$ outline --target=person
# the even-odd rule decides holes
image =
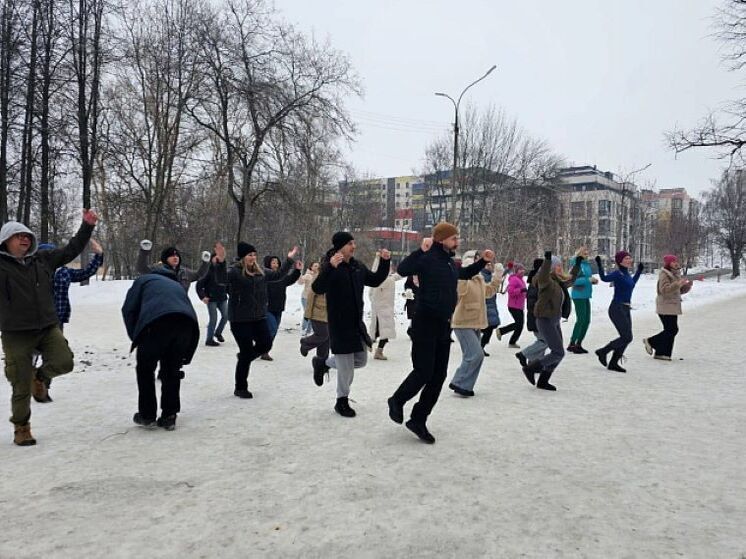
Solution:
[[[55,307],[59,322],[60,329],[64,332],[64,325],[70,322],[71,306],[69,298],[69,290],[71,282],[80,283],[94,275],[103,262],[103,250],[100,244],[94,239],[90,239],[90,245],[95,255],[84,269],[72,268],[65,266],[59,268],[54,272],[53,284]],[[49,392],[51,385],[51,378],[45,380],[46,386],[46,399],[42,400],[35,396],[36,402],[45,403],[53,401]],[[53,250],[57,247],[50,242],[39,245],[39,250]]]
[[[656,359],[670,361],[672,354],[675,338],[678,332],[678,316],[682,314],[681,295],[689,292],[693,286],[691,281],[681,277],[681,268],[678,258],[674,255],[665,255],[663,259],[663,267],[660,272],[657,284],[656,311],[663,326],[663,331],[649,338],[643,339],[643,343],[647,353]]]
[[[589,254],[587,247],[581,246],[576,252],[576,256],[570,260],[570,267],[575,266],[575,261],[578,256],[582,258],[579,274],[572,287],[571,295],[575,310],[576,320],[567,350],[573,353],[580,354],[587,354],[588,352],[582,345],[589,328],[591,317],[591,302],[593,286],[598,283],[598,279],[594,277],[590,263],[588,262]]]
[[[311,321],[305,317],[305,312],[309,297],[312,292],[311,285],[317,274],[319,269],[319,262],[312,262],[305,274],[304,274],[299,278],[298,283],[302,285],[303,289],[301,297],[301,305],[304,312],[304,316],[301,328],[301,337],[306,337],[312,334],[313,330],[312,331]]]
[[[614,284],[614,295],[608,310],[609,316],[617,331],[619,336],[595,352],[601,364],[614,372],[626,373],[625,369],[621,367],[620,362],[628,345],[633,341],[631,314],[631,296],[644,267],[643,263],[639,263],[635,275],[631,275],[629,271],[633,263],[632,256],[625,250],[616,252],[615,259],[618,269],[610,274],[605,274],[601,257],[597,255],[596,260],[601,281]],[[612,359],[608,361],[608,355],[612,351]]]
[[[273,343],[279,329],[283,313],[285,309],[287,297],[286,292],[287,287],[297,282],[300,278],[301,270],[295,265],[287,274],[276,280],[267,282],[267,289],[268,311],[267,318],[269,323],[271,338]],[[275,273],[279,271],[281,265],[279,257],[275,256],[266,256],[264,260],[265,271]],[[272,361],[273,359],[268,352],[260,356],[261,360]]]
[[[378,341],[374,356],[375,360],[388,360],[383,352],[387,343],[396,338],[395,315],[395,300],[396,282],[402,277],[392,271],[378,287],[369,287],[368,294],[371,305],[371,314],[369,331],[373,334],[372,338],[374,342]],[[380,263],[380,256],[376,255],[371,271],[376,272]]]
[[[131,351],[136,348],[136,374],[138,390],[138,410],[133,417],[133,423],[145,427],[158,426],[169,431],[175,430],[177,415],[180,411],[180,388],[183,375],[181,367],[190,363],[199,342],[199,327],[196,313],[188,296],[179,280],[176,270],[165,267],[159,267],[137,278],[127,293],[122,309],[122,314],[129,338],[132,342]],[[158,405],[155,386],[155,369],[160,364],[161,387],[161,416],[156,419]]]
[[[367,349],[372,347],[372,341],[363,322],[363,286],[378,287],[388,276],[390,264],[390,252],[384,248],[380,252],[380,264],[375,272],[370,271],[364,264],[354,258],[356,244],[353,236],[349,232],[339,231],[332,236],[332,247],[327,253],[318,276],[311,285],[315,294],[326,295],[327,312],[332,356],[327,361],[327,366],[337,370],[337,398],[334,408],[337,413],[344,417],[355,417],[356,413],[349,405],[350,388],[354,375],[354,369],[364,367],[367,362]]]
[[[215,271],[212,267],[209,272],[203,277],[197,281],[196,286],[197,294],[200,299],[207,307],[209,320],[208,321],[205,345],[207,346],[216,347],[225,341],[222,334],[227,323],[228,317],[227,309],[228,305],[227,289],[225,285],[220,284],[215,276]],[[216,252],[214,247],[210,260],[212,264],[217,264]],[[218,311],[220,314],[220,321],[218,324]]]
[[[551,376],[563,359],[565,354],[561,327],[562,309],[565,302],[569,305],[569,300],[567,288],[574,281],[577,276],[582,257],[577,257],[569,278],[563,274],[561,257],[551,255],[551,251],[546,251],[543,262],[538,272],[532,280],[538,290],[538,297],[534,307],[534,315],[540,338],[545,341],[550,353],[539,358],[523,367],[524,374],[529,382],[537,388],[550,391],[556,391],[556,387],[549,383]],[[534,379],[536,374],[540,374],[538,380]]]
[[[509,275],[507,291],[508,293],[508,310],[513,319],[513,323],[499,328],[500,336],[512,332],[509,342],[508,347],[513,348],[521,348],[517,343],[522,333],[524,325],[524,309],[526,302],[527,287],[523,278],[525,273],[525,268],[521,263],[513,262],[511,275]]]
[[[532,280],[538,272],[543,262],[542,258],[534,259],[532,269],[527,276],[526,311],[526,329],[534,334],[535,341],[531,344],[515,354],[521,366],[524,367],[530,362],[534,361],[543,357],[548,346],[538,331],[534,314],[534,309],[538,296],[538,289]],[[563,318],[566,318],[563,306]]]
[[[416,310],[416,299],[419,288],[419,281],[416,275],[406,278],[402,295],[405,299],[405,310],[410,324],[407,330],[407,335],[412,339],[412,326]]]
[[[182,265],[182,260],[181,255],[177,248],[173,246],[169,246],[163,249],[160,256],[160,262],[152,267],[148,265],[152,248],[152,241],[145,239],[140,242],[140,248],[136,265],[137,274],[146,274],[159,268],[163,268],[170,269],[176,273],[179,282],[187,292],[191,284],[206,276],[210,269],[211,265],[210,261],[212,255],[207,251],[202,252],[202,263],[199,269],[195,271]]]
[[[493,332],[497,332],[498,341],[502,335],[497,328],[500,324],[500,318],[497,303],[497,293],[501,290],[498,290],[494,295],[486,299],[485,303],[487,316],[487,327],[482,330],[481,343],[482,350],[485,357],[490,357],[489,353],[486,351],[486,347],[490,342]],[[481,272],[486,284],[491,283],[493,276],[493,270],[501,279],[501,286],[502,284],[504,271],[501,263],[494,264],[489,262]]]
[[[451,326],[460,344],[462,352],[462,361],[455,373],[449,388],[459,395],[465,397],[471,397],[475,395],[473,389],[478,378],[485,355],[481,343],[481,332],[488,326],[487,309],[485,300],[496,295],[502,280],[501,274],[495,273],[488,284],[482,274],[477,274],[467,280],[459,280],[457,284],[457,291],[458,301],[451,322]],[[462,265],[468,267],[481,258],[479,252],[471,250],[465,253],[462,258]]]
[[[279,280],[287,275],[293,266],[302,268],[302,262],[293,263],[300,249],[294,247],[287,255],[287,259],[277,271],[263,269],[258,265],[256,247],[243,241],[237,244],[238,261],[228,270],[225,261],[225,249],[219,242],[216,248],[216,263],[214,267],[217,281],[228,287],[230,329],[239,348],[235,374],[234,396],[243,399],[250,399],[254,396],[248,389],[248,379],[251,363],[261,355],[268,352],[273,344],[267,320],[267,283]]]
[[[74,357],[60,328],[53,296],[53,275],[55,270],[76,258],[86,246],[99,217],[93,210],[84,210],[83,222],[75,236],[62,248],[39,251],[36,235],[24,225],[14,221],[7,222],[0,229],[0,285],[4,285],[4,296],[0,298],[0,329],[5,360],[5,375],[12,388],[11,402],[12,414],[10,420],[14,425],[14,443],[22,447],[36,444],[30,425],[31,409],[30,402],[32,393],[37,400],[47,401],[46,380],[68,373],[74,368]],[[33,364],[34,354],[38,351],[44,362],[36,370]]]
[[[439,397],[443,384],[446,379],[451,339],[451,319],[457,303],[457,283],[459,279],[467,280],[479,273],[486,263],[494,260],[494,253],[490,250],[485,251],[482,259],[469,266],[457,269],[453,259],[454,252],[459,246],[458,229],[450,223],[440,222],[433,228],[432,237],[423,239],[421,247],[402,260],[398,267],[398,273],[403,276],[417,275],[420,285],[417,300],[417,308],[413,323],[412,361],[413,369],[388,400],[389,417],[398,424],[404,423],[404,405],[420,392],[419,401],[413,406],[410,419],[404,425],[424,442],[430,444],[435,443],[435,438],[427,428],[426,423]]]
[[[313,376],[314,382],[317,386],[322,386],[324,374],[328,373],[329,367],[325,364],[329,356],[330,345],[326,299],[325,295],[315,293],[311,287],[320,270],[320,264],[316,261],[311,267],[309,273],[311,277],[307,279],[306,286],[309,290],[306,297],[306,303],[304,317],[311,323],[312,333],[300,339],[300,353],[306,357],[311,350],[316,349],[316,355],[312,359]]]

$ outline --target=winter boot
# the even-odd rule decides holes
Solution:
[[[156,419],[149,419],[144,417],[138,412],[133,415],[133,421],[134,423],[143,427],[153,427],[156,423]]]
[[[35,400],[40,403],[47,403],[52,402],[45,380],[39,376],[37,372],[34,376],[32,383],[32,395]]]
[[[304,344],[302,339],[301,338],[300,347],[300,352],[303,357],[307,357],[308,353],[309,353],[310,349],[306,344]]]
[[[595,352],[598,358],[600,363],[605,367],[609,366],[608,365],[607,356],[610,350],[605,347],[597,350]]]
[[[225,341],[224,337],[220,334],[215,334],[215,338],[218,342],[222,343],[226,342]]]
[[[175,428],[176,418],[176,414],[166,416],[161,416],[157,421],[157,425],[162,428],[168,431],[173,431]]]
[[[484,345],[482,348],[484,356],[487,357],[491,356],[490,355],[484,348]]]
[[[411,431],[422,441],[428,444],[434,444],[435,440],[434,436],[428,431],[424,422],[419,422],[413,419],[411,419],[406,422],[405,426]]]
[[[515,353],[515,356],[518,360],[521,366],[521,367],[525,367],[529,364],[526,358],[522,353],[523,352],[519,352]]]
[[[350,418],[356,416],[356,412],[349,406],[348,397],[338,397],[334,407],[335,411],[342,416]]]
[[[566,349],[569,352],[574,353],[578,353],[577,349],[578,345],[573,342],[571,342]]]
[[[470,390],[463,389],[460,387],[450,382],[449,387],[449,388],[457,394],[463,397],[470,397],[474,396],[474,392]]]
[[[616,352],[614,352],[610,361],[608,365],[608,370],[622,373],[626,373],[627,371],[619,365],[619,361],[623,358],[623,354]]]
[[[245,389],[241,390],[238,389],[234,390],[234,396],[244,399],[249,399],[253,398],[253,395],[249,390]]]
[[[14,432],[14,444],[21,446],[31,446],[36,444],[36,440],[33,438],[30,427],[30,423],[23,425],[16,425]]]
[[[590,353],[586,349],[582,347],[581,343],[577,343],[575,346],[575,353],[580,354],[585,354]]]
[[[383,353],[383,348],[379,347],[375,349],[374,358],[374,359],[379,360],[388,360],[388,359]]]
[[[521,368],[523,372],[530,384],[535,385],[535,375],[541,372],[542,368],[541,362],[537,360],[527,364],[527,365]]]
[[[402,405],[396,401],[396,400],[393,396],[388,399],[389,415],[392,421],[398,424],[403,424],[403,415],[404,411]]]
[[[326,365],[325,360],[317,357],[312,358],[313,373],[313,377],[314,383],[318,386],[322,386],[323,384],[324,375],[329,372],[329,367]]]
[[[556,391],[556,387],[548,382],[552,374],[550,371],[542,370],[536,384],[536,388],[551,391]]]

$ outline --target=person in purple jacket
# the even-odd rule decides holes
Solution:
[[[642,263],[638,264],[635,275],[631,275],[629,271],[634,263],[632,257],[627,251],[621,250],[615,254],[615,259],[618,269],[610,274],[605,274],[600,255],[595,259],[598,266],[599,278],[605,282],[614,284],[614,295],[608,311],[609,316],[617,331],[620,336],[595,352],[600,362],[611,371],[626,373],[626,370],[619,365],[626,348],[633,341],[631,314],[631,297],[635,286],[644,268]],[[607,360],[608,354],[613,351],[611,360]]]
[[[508,325],[499,328],[500,338],[507,333],[512,332],[508,347],[513,348],[521,348],[517,343],[522,333],[525,321],[524,310],[526,302],[527,286],[524,279],[525,267],[519,263],[513,263],[513,271],[508,278],[508,310],[513,318],[514,322]]]

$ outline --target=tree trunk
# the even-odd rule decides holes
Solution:
[[[21,164],[21,179],[18,210],[16,216],[17,221],[21,221],[28,226],[30,219],[31,191],[32,187],[33,156],[32,152],[34,113],[34,104],[36,80],[38,21],[38,3],[34,1],[31,39],[27,88],[25,104],[25,112]]]
[[[12,37],[13,23],[12,3],[8,0],[4,0],[0,27],[0,221],[4,222],[8,219],[7,174],[8,167],[7,160],[7,148],[10,123],[10,95],[12,76],[11,67],[15,50]]]
[[[734,279],[740,276],[740,263],[743,256],[742,252],[734,249],[730,249],[729,252],[732,264],[732,273],[731,278]]]

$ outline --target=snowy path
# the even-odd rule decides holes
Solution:
[[[249,383],[255,400],[243,401],[232,397],[233,340],[221,348],[200,348],[182,389],[182,412],[175,433],[137,429],[129,422],[137,401],[132,359],[128,357],[117,297],[96,305],[82,297],[68,332],[78,361],[91,359],[93,364],[53,384],[53,405],[35,405],[32,423],[39,445],[29,449],[14,448],[10,423],[0,429],[0,557],[425,557],[739,557],[746,553],[746,378],[744,374],[746,295],[685,310],[675,354],[685,361],[655,362],[642,351],[640,339],[658,330],[658,321],[648,307],[634,314],[636,340],[630,349],[627,376],[604,372],[592,356],[568,356],[554,377],[559,390],[554,395],[533,389],[524,380],[510,349],[493,341],[473,399],[464,400],[445,390],[429,424],[438,442],[428,447],[388,419],[385,400],[409,368],[408,344],[403,335],[388,346],[389,362],[373,362],[357,375],[352,391],[358,418],[346,420],[333,413],[334,383],[314,387],[308,362],[297,353],[297,331],[280,333],[273,363],[257,363]],[[611,327],[597,308],[587,346],[596,347],[611,337]],[[7,406],[10,386],[1,382],[0,401]],[[457,344],[451,356],[451,373],[459,362]]]

